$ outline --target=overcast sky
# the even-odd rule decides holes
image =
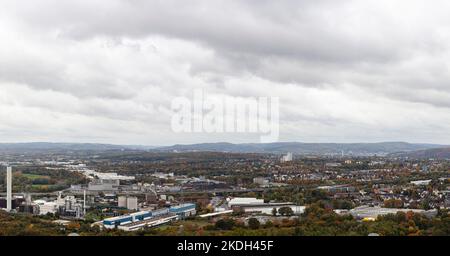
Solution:
[[[201,88],[212,95],[242,97],[275,96],[280,97],[280,141],[329,142],[357,142],[400,141],[450,144],[450,2],[445,0],[424,1],[410,0],[339,1],[333,0],[222,1],[80,0],[67,1],[55,0],[0,0],[0,142],[45,141],[159,145],[225,141],[234,142],[258,142],[260,136],[244,134],[198,134],[172,133],[170,123],[173,97],[191,95],[194,88]]]

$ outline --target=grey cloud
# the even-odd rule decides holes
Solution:
[[[378,139],[386,138],[440,140],[450,141],[449,136],[431,137],[429,130],[444,129],[449,126],[450,90],[449,82],[450,36],[448,32],[450,4],[441,0],[430,2],[417,0],[407,1],[336,1],[332,0],[306,1],[194,1],[185,4],[171,0],[148,1],[94,0],[67,1],[39,0],[32,4],[20,1],[1,1],[0,7],[0,86],[7,97],[24,97],[13,107],[7,108],[10,102],[0,96],[0,105],[16,114],[18,119],[31,109],[48,122],[65,117],[67,125],[59,123],[57,129],[61,140],[77,130],[81,138],[90,138],[89,128],[96,127],[100,138],[114,140],[114,136],[129,130],[127,139],[140,141],[150,135],[142,131],[152,131],[159,136],[148,137],[148,141],[169,137],[187,142],[189,138],[171,134],[167,123],[171,98],[178,96],[186,96],[197,87],[219,95],[246,96],[274,95],[282,97],[282,124],[286,124],[285,138],[309,140],[304,137],[295,137],[296,132],[315,138],[326,132],[330,140],[346,138],[354,134],[355,138]],[[45,130],[44,120],[30,120],[32,126]],[[191,139],[217,140],[207,135],[200,135]],[[9,111],[0,112],[0,117],[9,117]],[[100,118],[104,124],[96,124],[93,118]],[[41,95],[41,99],[32,100],[31,95]],[[234,139],[229,135],[223,135],[223,140]],[[16,120],[18,128],[27,126]],[[30,137],[25,128],[18,130]],[[418,127],[414,132],[407,129],[411,126]],[[434,125],[438,120],[441,124],[440,128]],[[52,132],[42,131],[44,137]],[[409,120],[403,115],[414,115]]]
[[[396,57],[400,49],[389,43],[400,40],[406,35],[401,31],[383,27],[390,37],[383,37],[378,30],[371,30],[372,26],[363,26],[368,18],[353,11],[352,1],[338,4],[327,1],[278,1],[274,2],[234,1],[195,1],[191,4],[180,8],[178,1],[115,1],[103,5],[101,1],[80,1],[69,3],[63,3],[59,1],[44,1],[44,5],[29,7],[20,6],[16,8],[31,24],[40,24],[54,30],[59,31],[61,35],[80,39],[101,35],[116,36],[145,37],[152,34],[158,34],[201,42],[217,50],[251,53],[258,55],[278,56],[308,59],[320,61],[385,61]],[[385,25],[396,25],[375,21],[375,29]]]

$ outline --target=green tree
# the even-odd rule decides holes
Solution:
[[[260,222],[255,218],[250,218],[248,221],[248,225],[250,229],[259,229],[260,225]]]
[[[282,207],[277,211],[281,214],[279,215],[286,216],[292,216],[294,214],[293,210],[289,207]]]
[[[234,220],[229,218],[225,218],[227,219],[222,219],[218,220],[215,224],[215,228],[221,230],[231,230],[235,225],[236,224]]]

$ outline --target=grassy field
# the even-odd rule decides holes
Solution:
[[[50,177],[48,176],[43,175],[31,174],[23,174],[21,175],[31,180],[40,179],[50,179]]]

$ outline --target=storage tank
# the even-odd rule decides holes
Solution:
[[[137,197],[128,197],[127,200],[127,209],[132,210],[138,210],[138,201]]]

